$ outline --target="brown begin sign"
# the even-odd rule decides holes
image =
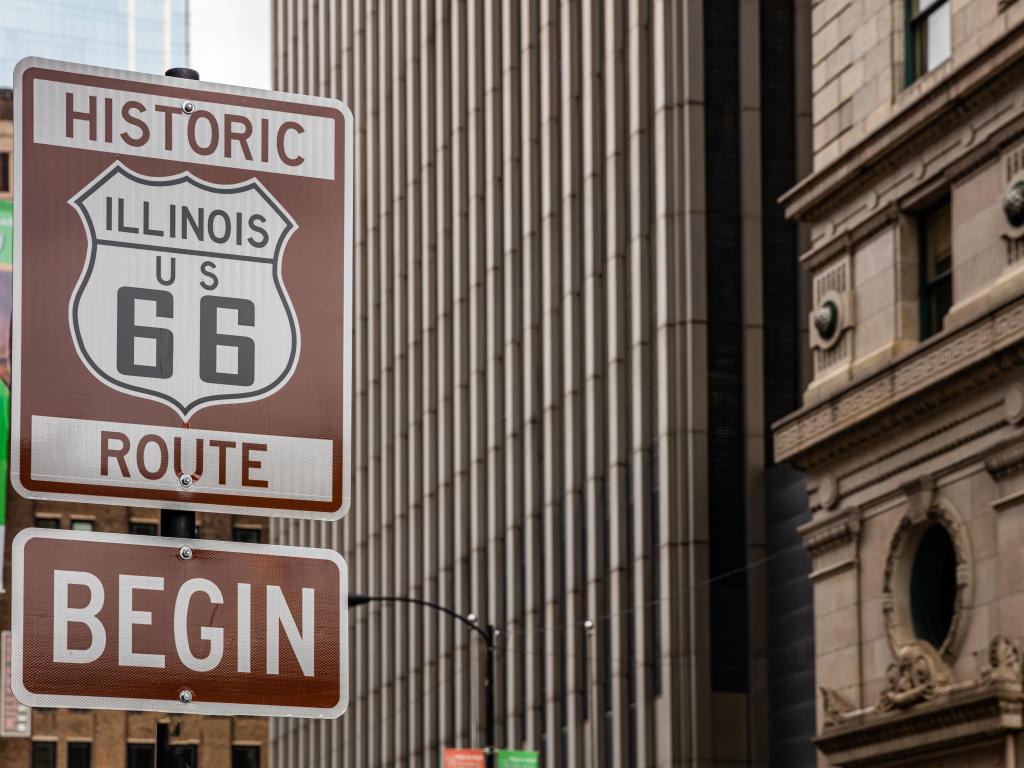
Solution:
[[[338,100],[270,92],[27,58],[16,67],[16,215],[11,479],[18,492],[31,498],[338,520],[347,511],[351,485],[353,122],[350,111]]]
[[[347,706],[347,571],[344,560],[331,550],[26,528],[15,538],[13,548],[13,688],[18,700],[30,706],[140,710],[197,714],[338,717]]]

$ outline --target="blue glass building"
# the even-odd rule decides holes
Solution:
[[[22,57],[35,56],[158,74],[173,66],[187,66],[187,0],[3,0],[0,22],[0,88],[13,86],[14,66]]]

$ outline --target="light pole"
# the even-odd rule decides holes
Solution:
[[[445,614],[457,620],[482,637],[486,647],[485,674],[484,684],[485,692],[485,760],[488,768],[493,768],[496,763],[496,755],[494,727],[494,694],[493,677],[494,639],[501,634],[493,625],[480,626],[477,622],[477,617],[472,613],[465,616],[437,603],[417,598],[395,595],[367,595],[356,593],[349,593],[348,604],[350,608],[373,602],[392,603],[404,603],[429,608]]]

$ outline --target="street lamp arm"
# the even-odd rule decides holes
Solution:
[[[419,598],[397,595],[368,595],[357,593],[349,593],[347,605],[351,608],[372,602],[403,603],[425,607],[441,612],[457,620],[481,636],[486,643],[486,669],[484,678],[486,739],[485,759],[488,768],[493,768],[496,760],[494,718],[494,673],[493,669],[495,645],[494,638],[498,633],[492,625],[482,627],[467,617],[439,604]]]
[[[357,593],[350,593],[348,597],[348,604],[350,608],[372,602],[405,603],[429,608],[443,613],[459,621],[472,630],[478,633],[485,641],[490,648],[493,644],[493,639],[490,632],[465,616],[442,605],[423,599],[397,595],[368,595]]]

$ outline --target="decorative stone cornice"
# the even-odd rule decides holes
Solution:
[[[985,461],[985,467],[994,480],[999,480],[1024,471],[1024,443],[1019,442],[1009,446],[990,456]]]
[[[808,177],[781,198],[787,217],[813,221],[859,194],[938,136],[947,133],[961,122],[964,111],[992,100],[996,94],[1019,83],[1019,67],[1024,58],[1024,23],[1019,23],[989,47],[953,71],[945,80],[926,91],[835,161]]]
[[[805,524],[799,528],[798,532],[802,537],[806,548],[812,557],[817,557],[830,550],[857,540],[861,526],[856,510],[849,509],[830,516],[817,519]]]
[[[971,685],[938,691],[933,699],[909,709],[898,709],[879,714],[875,709],[861,710],[846,716],[841,723],[827,728],[815,740],[816,745],[829,759],[831,763],[849,768],[888,765],[902,758],[910,756],[923,761],[929,753],[948,750],[976,743],[989,743],[1007,733],[1019,732],[1022,727],[1022,696],[1019,684],[994,683],[986,686]]]
[[[826,727],[838,725],[854,711],[855,707],[843,696],[832,689],[822,686],[820,690],[822,696],[822,700],[824,717],[824,723]]]
[[[847,700],[831,689],[821,687],[824,730],[814,741],[833,764],[848,767],[886,765],[909,754],[921,759],[932,751],[947,750],[996,738],[1005,733],[1020,731],[1023,725],[1024,697],[1021,684],[1021,653],[1017,642],[1003,636],[995,636],[990,643],[987,660],[977,679],[962,683],[953,683],[949,667],[927,643],[914,643],[900,650],[897,662],[889,667],[887,688],[882,692],[878,705],[854,710]]]
[[[904,484],[901,488],[908,501],[908,507],[906,515],[909,522],[918,522],[924,519],[934,502],[937,488],[935,478],[930,475],[923,475]]]
[[[881,695],[875,710],[882,712],[898,709],[904,709],[934,698],[939,687],[951,685],[952,675],[948,667],[933,647],[926,643],[913,643],[900,649],[897,661],[889,665],[887,672],[888,685]]]
[[[982,318],[929,339],[883,370],[857,380],[824,402],[808,405],[773,424],[776,461],[795,460],[806,469],[843,454],[866,441],[896,428],[992,381],[1008,372],[1024,365],[1024,299],[1016,298]]]
[[[999,634],[992,640],[986,665],[983,669],[981,675],[981,684],[988,684],[996,682],[1020,685],[1022,680],[1022,665],[1021,654],[1018,643],[1013,640]]]

